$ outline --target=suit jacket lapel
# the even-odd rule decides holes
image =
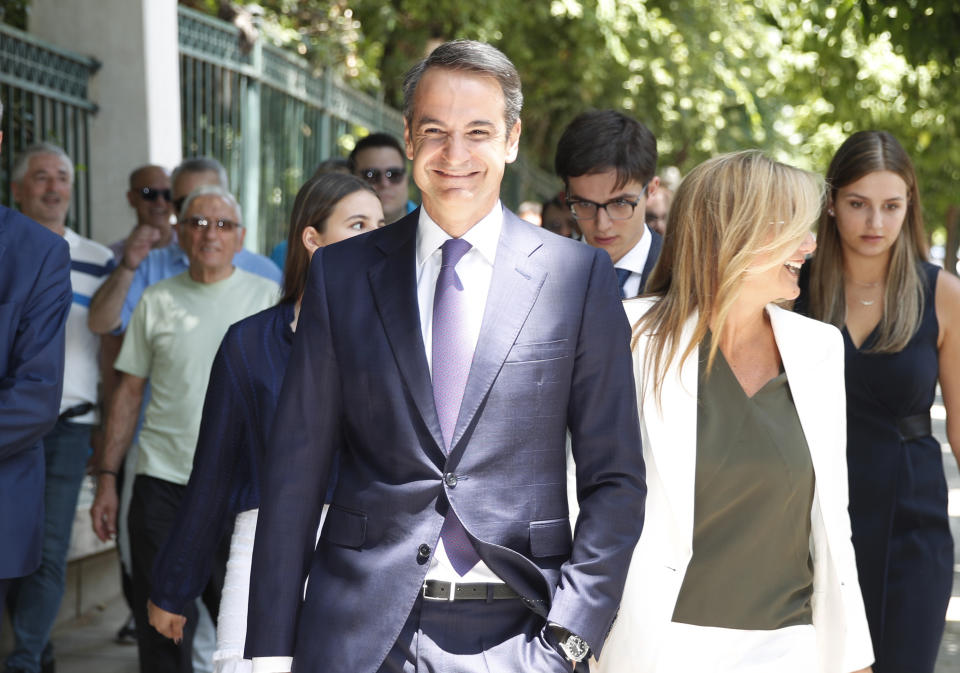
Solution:
[[[662,246],[662,236],[650,228],[650,232],[652,236],[651,243],[641,276],[640,287],[640,295],[644,292],[647,281],[658,259]]]
[[[419,216],[419,209],[386,228],[377,244],[385,256],[382,262],[373,266],[368,274],[375,302],[398,367],[416,407],[435,443],[435,449],[443,456],[443,439],[433,397],[433,390],[422,336],[416,286],[416,228]]]
[[[451,445],[451,459],[458,459],[464,449],[459,444],[487,395],[535,302],[547,273],[531,256],[542,244],[537,236],[526,229],[526,225],[504,208],[503,226],[498,246],[494,269],[480,332]]]
[[[642,403],[642,421],[646,434],[645,441],[675,517],[679,536],[687,546],[691,545],[694,513],[694,488],[696,464],[698,373],[698,354],[695,350],[679,369],[674,364],[669,368],[662,389],[659,406],[652,390],[652,372],[636,372],[646,380]],[[692,338],[697,319],[695,312],[685,323],[680,342],[681,352]],[[643,369],[645,364],[641,361],[638,366]]]

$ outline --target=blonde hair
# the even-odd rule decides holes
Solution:
[[[896,353],[906,346],[919,327],[923,312],[925,283],[918,263],[926,260],[927,252],[919,193],[914,168],[907,153],[890,133],[879,131],[861,131],[850,136],[840,147],[830,163],[827,175],[831,201],[835,200],[838,190],[873,172],[889,171],[898,175],[907,186],[907,209],[902,230],[891,248],[883,300],[883,315],[876,329],[876,339],[865,352],[876,353]],[[825,207],[820,215],[818,234],[818,251],[811,265],[809,292],[809,311],[811,316],[843,329],[846,319],[845,289],[843,267],[843,251],[835,217]]]
[[[719,334],[738,295],[744,275],[769,269],[787,259],[799,246],[820,211],[824,193],[823,180],[814,174],[773,161],[758,151],[743,151],[718,156],[695,167],[680,185],[671,208],[659,260],[647,284],[647,294],[661,298],[633,326],[633,346],[644,333],[650,335],[644,365],[653,375],[653,391],[658,401],[668,368],[678,356],[680,366],[698,347],[713,322]],[[699,312],[692,340],[684,346],[680,341],[684,326],[693,312]],[[719,341],[712,339],[706,368],[709,373],[715,359]],[[756,265],[758,255],[768,255],[772,261],[760,268]]]

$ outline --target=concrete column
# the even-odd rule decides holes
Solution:
[[[100,106],[90,123],[90,177],[92,214],[91,231],[94,239],[106,244],[126,236],[135,223],[135,217],[125,198],[129,172],[135,167],[150,163],[172,168],[181,160],[182,147],[177,15],[177,0],[32,0],[28,31],[55,45],[96,58],[103,65],[90,81],[89,98]]]

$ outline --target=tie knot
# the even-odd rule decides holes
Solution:
[[[464,255],[471,249],[472,245],[468,242],[460,238],[450,238],[441,246],[442,254],[441,267],[455,267]]]

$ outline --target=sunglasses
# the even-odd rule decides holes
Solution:
[[[218,231],[227,233],[232,232],[241,226],[238,222],[224,219],[211,220],[203,216],[194,216],[181,221],[181,224],[187,225],[197,231],[204,231],[211,225],[215,226]]]
[[[360,177],[372,185],[380,184],[382,177],[392,184],[400,184],[406,173],[405,168],[401,167],[391,167],[382,171],[379,169],[366,169],[360,172]]]
[[[143,187],[140,191],[140,196],[146,201],[153,202],[162,197],[168,204],[172,199],[172,194],[170,189],[158,189],[147,187]]]

